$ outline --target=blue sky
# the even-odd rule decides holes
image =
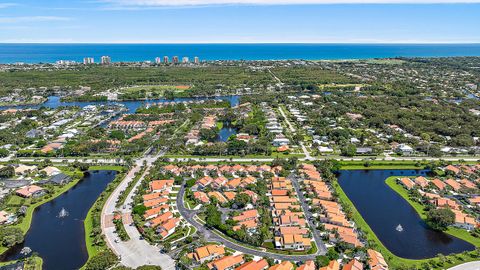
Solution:
[[[468,43],[480,43],[480,0],[423,0],[424,4],[410,4],[413,0],[377,0],[177,0],[21,0],[0,0],[0,42],[93,43],[265,43],[273,42],[290,43]]]

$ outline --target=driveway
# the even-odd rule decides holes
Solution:
[[[475,262],[470,262],[459,265],[456,266],[448,269],[449,270],[476,270],[480,269],[480,261],[473,261]]]
[[[309,205],[306,200],[303,193],[300,188],[299,181],[298,183],[298,178],[293,175],[292,175],[288,177],[291,181],[294,188],[297,194],[300,203],[306,218],[308,224],[311,229],[312,233],[313,236],[318,249],[318,253],[322,254],[326,254],[327,249],[325,245],[322,240],[320,233],[316,227],[313,223],[314,218],[310,210]]]

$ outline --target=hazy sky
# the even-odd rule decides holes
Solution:
[[[480,43],[480,0],[295,0],[67,0],[0,0],[0,42],[59,42],[130,43],[192,43],[221,42],[250,43],[270,42],[299,43],[303,42],[330,43],[445,43]]]

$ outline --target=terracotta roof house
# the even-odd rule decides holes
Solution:
[[[209,269],[214,270],[225,270],[234,269],[235,267],[240,265],[244,263],[244,260],[243,255],[238,255],[236,256],[226,256],[220,259],[216,260],[212,262],[207,265]]]
[[[470,204],[475,205],[480,205],[480,196],[476,196],[478,197],[473,197],[469,199]]]
[[[467,188],[472,189],[476,189],[477,187],[477,185],[469,180],[467,179],[464,179],[460,180],[460,183]]]
[[[327,266],[322,267],[318,270],[340,270],[340,264],[335,260],[333,260],[329,262]]]
[[[196,190],[193,194],[194,198],[199,201],[203,203],[209,203],[210,201],[210,200],[207,194],[203,192],[197,191]]]
[[[306,261],[306,262],[297,268],[297,270],[316,270],[316,267],[314,261]]]
[[[420,187],[424,188],[428,186],[428,181],[425,177],[421,176],[414,178],[415,185],[416,184],[420,186]]]
[[[439,179],[437,178],[431,181],[431,182],[436,188],[440,190],[444,190],[446,188],[446,184]]]
[[[288,261],[284,261],[279,264],[273,266],[268,269],[269,270],[292,270],[294,267],[292,263]]]
[[[333,261],[330,261],[328,265],[324,267],[322,267],[318,270],[340,270],[340,264],[335,260],[331,260]]]
[[[408,178],[404,177],[405,178],[400,178],[399,181],[404,187],[408,189],[412,189],[414,186],[415,185],[413,181]]]
[[[223,246],[217,245],[205,245],[207,246],[200,247],[196,249],[195,250],[192,254],[194,259],[199,262],[204,263],[206,261],[212,260],[224,255],[225,254],[225,250]]]
[[[253,261],[253,260],[242,265],[234,269],[237,270],[264,270],[268,268],[268,262],[264,259],[262,259],[258,261]]]
[[[438,207],[447,207],[451,209],[454,209],[458,210],[461,208],[459,204],[455,201],[451,199],[447,198],[438,198],[433,201],[433,203]]]
[[[461,184],[454,180],[450,178],[446,180],[445,183],[449,186],[455,191],[456,191],[460,190],[461,186]]]
[[[363,264],[355,259],[354,259],[347,263],[348,264],[344,265],[343,270],[363,270]]]
[[[445,169],[446,171],[450,171],[454,173],[455,174],[456,174],[460,173],[460,169],[452,165],[449,165],[445,167]]]
[[[168,189],[172,187],[174,183],[174,180],[156,180],[149,183],[149,191],[152,192],[160,192]]]
[[[388,265],[385,260],[382,254],[374,250],[370,249],[368,249],[367,252],[369,258],[368,263],[370,267],[371,270],[388,270]]]
[[[26,198],[35,197],[39,197],[45,194],[46,193],[44,189],[38,186],[34,185],[30,185],[16,190],[16,194],[19,196]]]

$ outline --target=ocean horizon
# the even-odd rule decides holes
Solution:
[[[340,43],[336,44],[330,43],[226,43],[204,44],[114,44],[90,43],[64,44],[58,43],[54,44],[40,43],[0,43],[0,63],[5,64],[22,62],[27,63],[53,63],[60,60],[83,62],[84,57],[93,57],[96,63],[100,62],[100,57],[106,55],[110,56],[113,62],[123,62],[154,61],[156,57],[168,56],[171,60],[173,56],[177,56],[181,59],[186,56],[192,61],[194,57],[198,57],[202,60],[212,61],[217,60],[329,60],[386,58],[405,57],[445,57],[468,56],[480,56],[480,43],[462,44],[398,44]]]

